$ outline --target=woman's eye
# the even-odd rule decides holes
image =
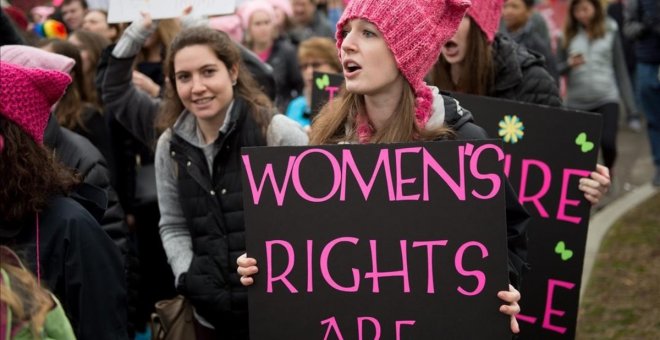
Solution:
[[[345,30],[342,30],[340,34],[341,37],[344,38],[348,35],[349,31]]]
[[[213,76],[215,74],[215,70],[213,69],[207,69],[203,71],[203,75],[206,76]]]
[[[376,34],[368,30],[364,30],[363,33],[365,37],[375,37],[376,35]]]
[[[180,82],[184,82],[188,80],[189,79],[189,75],[183,74],[179,75],[177,75],[176,80]]]

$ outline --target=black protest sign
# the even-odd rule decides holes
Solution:
[[[317,147],[242,148],[245,219],[248,255],[257,259],[260,271],[249,291],[250,329],[251,339],[459,339],[510,339],[509,317],[499,312],[498,291],[508,289],[506,233],[502,164],[504,157],[499,140],[468,143],[454,141],[427,143],[380,145],[341,145]]]
[[[521,339],[573,339],[575,335],[584,255],[591,206],[578,188],[578,182],[581,177],[587,177],[596,166],[601,133],[602,119],[596,114],[519,103],[482,97],[454,94],[463,107],[471,111],[475,117],[476,123],[485,129],[491,137],[501,137],[506,155],[505,171],[520,200],[532,217],[528,225],[529,249],[528,259],[532,270],[523,278],[521,307],[522,311],[518,318],[521,326]]]
[[[324,105],[338,95],[339,91],[344,80],[343,75],[339,74],[324,73],[318,72],[313,72],[313,81],[311,103],[311,108],[312,116],[318,113]]]

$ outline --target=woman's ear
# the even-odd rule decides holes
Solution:
[[[238,76],[239,68],[238,64],[234,64],[229,71],[230,77],[232,79],[232,83],[236,84]]]

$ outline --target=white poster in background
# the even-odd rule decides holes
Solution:
[[[108,23],[130,22],[140,17],[142,11],[150,13],[153,19],[161,19],[180,17],[184,8],[189,5],[193,6],[193,15],[202,15],[211,16],[216,15],[231,14],[235,12],[236,4],[236,0],[110,0],[108,15]]]

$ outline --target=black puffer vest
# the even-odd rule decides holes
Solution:
[[[213,176],[209,172],[207,162],[202,150],[190,144],[174,132],[170,146],[170,153],[176,163],[180,203],[191,234],[194,256],[190,267],[178,288],[193,304],[199,314],[214,325],[218,336],[224,339],[248,339],[248,321],[247,290],[240,283],[236,268],[236,259],[245,252],[245,229],[244,225],[241,175],[240,150],[242,146],[265,146],[266,142],[259,126],[248,112],[248,105],[242,100],[236,97],[232,111],[232,119],[226,134],[221,134],[215,142],[219,151],[213,161]]]

